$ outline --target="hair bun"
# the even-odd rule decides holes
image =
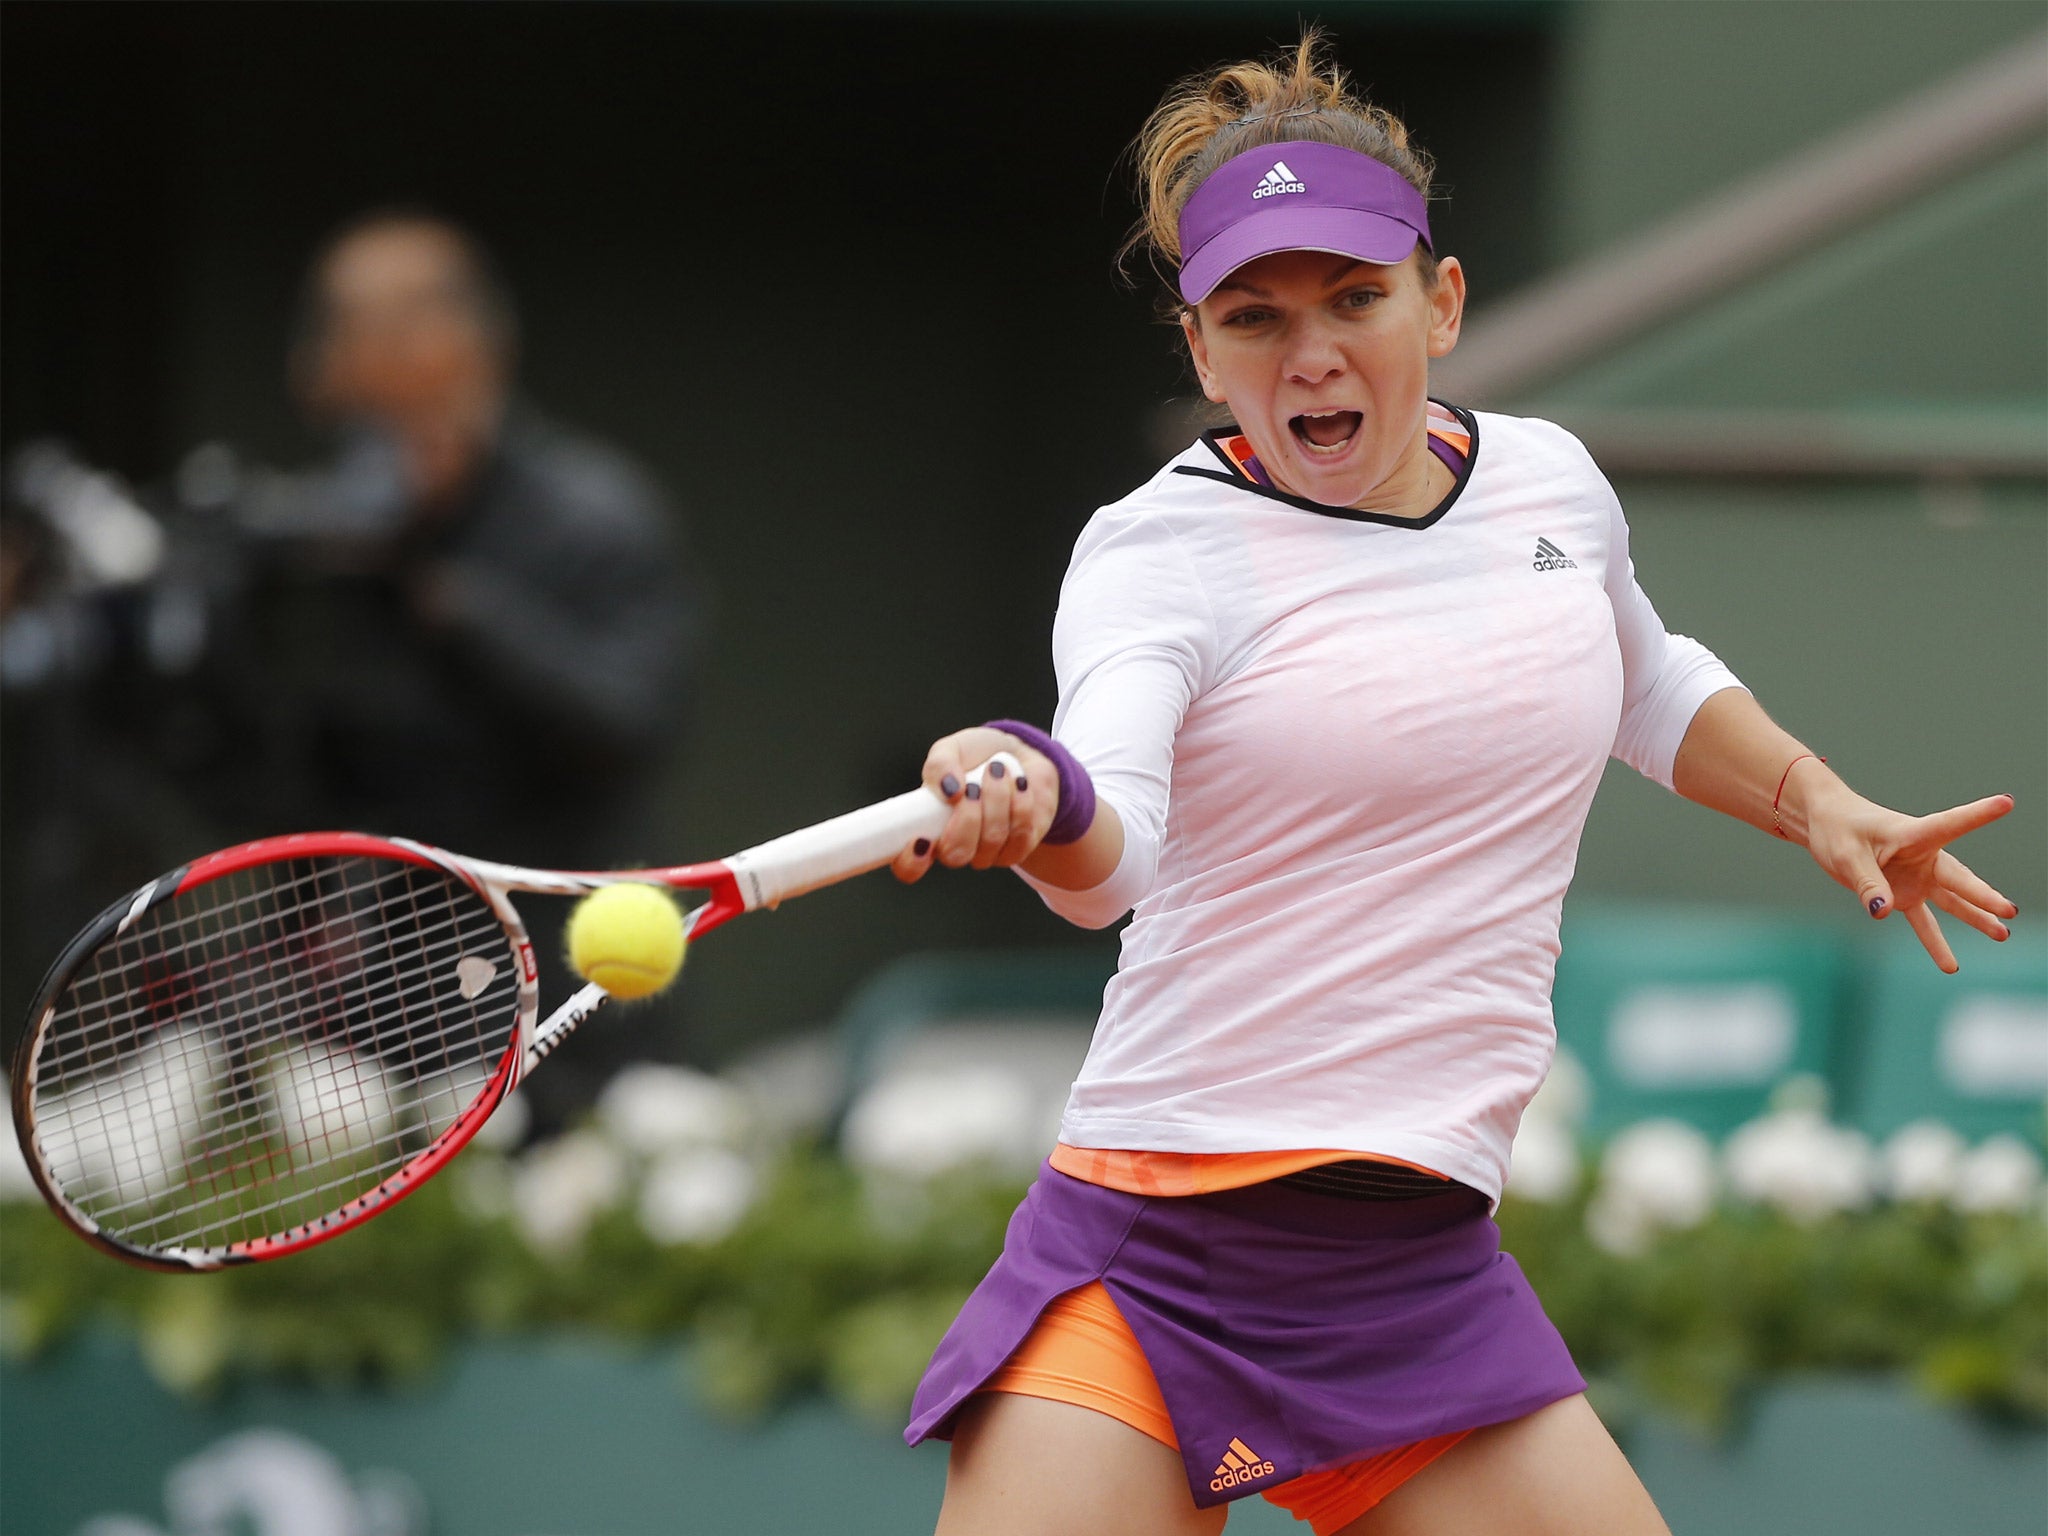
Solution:
[[[1306,140],[1334,144],[1370,156],[1397,171],[1427,199],[1434,167],[1398,117],[1352,93],[1346,75],[1329,55],[1322,30],[1310,26],[1294,47],[1265,60],[1249,60],[1221,66],[1177,82],[1151,114],[1131,147],[1143,211],[1117,255],[1121,271],[1132,253],[1143,248],[1170,289],[1172,273],[1181,265],[1178,219],[1189,196],[1226,160],[1264,144]]]

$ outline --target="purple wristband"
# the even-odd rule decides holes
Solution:
[[[986,723],[987,727],[1009,733],[1052,761],[1059,780],[1059,796],[1055,816],[1042,842],[1051,845],[1065,845],[1079,841],[1091,827],[1096,813],[1096,796],[1090,777],[1077,759],[1048,733],[1038,727],[1016,720],[994,720]]]

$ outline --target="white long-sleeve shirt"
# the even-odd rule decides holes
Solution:
[[[1084,765],[1125,828],[1123,859],[1103,884],[1077,893],[1031,882],[1053,910],[1084,926],[1105,926],[1135,906],[1090,1051],[1066,1107],[1059,1139],[1070,1146],[1193,1152],[1345,1148],[1416,1162],[1499,1197],[1519,1116],[1546,1073],[1555,1045],[1550,1006],[1560,910],[1593,794],[1610,753],[1669,787],[1678,744],[1701,703],[1738,680],[1699,643],[1668,633],[1635,579],[1617,497],[1576,438],[1548,422],[1479,413],[1471,461],[1458,489],[1425,520],[1405,520],[1318,507],[1252,483],[1206,438],[1086,525],[1063,586],[1052,646],[1061,697],[1053,732]]]

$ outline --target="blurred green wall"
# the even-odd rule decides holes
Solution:
[[[1667,482],[1622,483],[1640,577],[1670,627],[1710,642],[1774,714],[1863,792],[1892,805],[1924,811],[1999,791],[2016,794],[2019,807],[2004,821],[1975,835],[1960,855],[2031,913],[2042,909],[2048,800],[2043,714],[2048,692],[2048,623],[2043,614],[2048,531],[2039,487],[1992,486],[1968,493],[1950,522],[1939,498],[1914,485],[1732,485]],[[1582,847],[1576,893],[1745,901],[1837,911],[1856,920],[1855,901],[1818,872],[1804,854],[1684,801],[1612,764]]]
[[[1549,226],[1552,256],[1559,260],[1579,257],[1681,209],[1728,183],[1997,50],[2048,23],[2048,8],[2023,0],[1576,0],[1560,17]]]
[[[2041,479],[1756,478],[1617,476],[1642,580],[1671,627],[1712,644],[1777,716],[1872,796],[1918,811],[2004,790],[2019,797],[2015,814],[1973,838],[1962,855],[2027,909],[2048,900],[2048,496]],[[1793,410],[1829,412],[1869,437],[1904,430],[1950,440],[2048,441],[2048,144],[2038,135],[1519,395],[1510,406],[1565,421],[1632,410]],[[1591,255],[2041,29],[2048,8],[1992,0],[1825,0],[1759,4],[1600,2],[1572,7],[1560,31],[1551,239],[1559,263]],[[1742,900],[1852,912],[1848,899],[1794,852],[1678,801],[1624,770],[1611,770],[1581,853],[1579,893]]]

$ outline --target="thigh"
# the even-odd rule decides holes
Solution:
[[[969,1399],[960,1412],[951,1449],[945,1494],[935,1536],[1216,1536],[1225,1524],[1226,1508],[1198,1509],[1192,1501],[1180,1455],[1157,1440],[1109,1416],[1076,1405],[1004,1392],[982,1392]]]
[[[1476,1430],[1337,1536],[1459,1536],[1481,1530],[1499,1536],[1670,1536],[1651,1498],[1582,1394],[1577,1394],[1517,1420]]]

